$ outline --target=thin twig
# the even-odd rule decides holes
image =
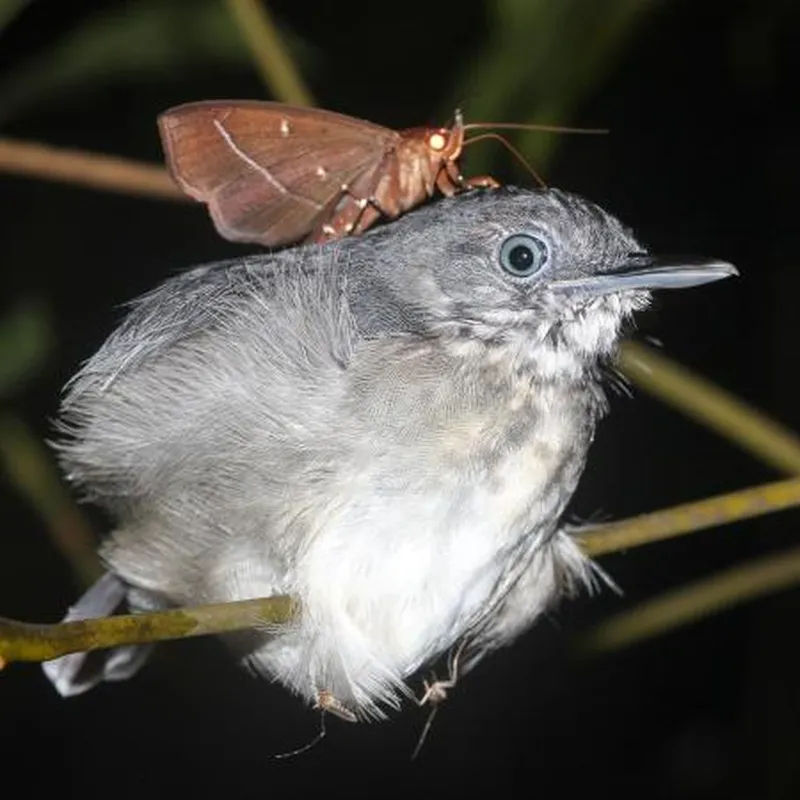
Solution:
[[[257,0],[227,0],[230,11],[251,51],[257,68],[264,82],[278,101],[305,106],[314,106],[316,102],[284,47],[279,33],[265,5]]]
[[[794,478],[728,493],[639,516],[602,526],[584,533],[580,536],[581,545],[588,554],[595,557],[696,532],[705,529],[739,521],[786,509],[800,505],[800,478]]]
[[[174,183],[164,168],[142,162],[77,150],[57,148],[46,144],[19,141],[0,137],[0,172],[4,172],[126,194],[172,200],[189,201]]]
[[[627,341],[621,349],[618,363],[623,372],[641,388],[681,411],[702,424],[727,438],[766,463],[788,474],[800,474],[800,439],[794,432],[697,374],[640,343]]]
[[[800,547],[739,566],[686,587],[682,587],[641,605],[632,610],[607,619],[579,640],[579,647],[588,652],[602,652],[620,648],[659,634],[749,600],[779,591],[800,583]]]
[[[726,606],[790,585],[789,577],[782,569],[745,565],[728,573],[699,581],[672,591],[656,599],[645,601],[603,623],[582,637],[578,645],[590,652],[626,646],[640,639],[649,638],[665,630],[708,616]],[[644,515],[589,531],[581,536],[582,545],[589,554],[596,556],[666,539],[800,505],[800,477],[723,495]]]
[[[185,608],[144,614],[126,615],[48,625],[31,624],[0,618],[0,664],[15,661],[47,661],[70,653],[103,649],[117,645],[147,643],[255,628],[269,628],[288,623],[298,610],[295,601],[285,595],[275,597]]]

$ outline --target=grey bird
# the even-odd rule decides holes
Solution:
[[[588,200],[562,191],[509,188],[471,192],[433,203],[359,237],[199,267],[173,278],[135,303],[127,318],[69,384],[63,403],[58,450],[67,478],[90,500],[110,512],[116,525],[100,551],[109,572],[69,611],[68,620],[106,615],[123,606],[140,610],[290,594],[302,604],[298,620],[284,630],[230,639],[245,664],[316,705],[351,720],[383,717],[410,693],[406,679],[441,654],[463,647],[462,674],[489,652],[512,641],[559,598],[593,583],[594,568],[561,521],[586,461],[597,423],[606,411],[602,366],[614,353],[626,320],[649,304],[651,290],[694,286],[737,274],[729,263],[705,259],[661,259],[651,256],[618,220]],[[46,673],[63,696],[85,691],[100,681],[126,679],[143,664],[147,647],[126,647],[107,653],[91,669],[84,655],[70,655],[43,665]]]

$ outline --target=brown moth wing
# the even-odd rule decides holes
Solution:
[[[343,186],[358,186],[368,198],[381,175],[379,168],[385,156],[396,148],[400,133],[362,120],[323,110],[257,101],[209,101],[183,105],[161,114],[158,122],[169,169],[183,192],[207,205],[219,233],[226,239],[275,246],[302,239],[321,227],[333,213],[343,196]]]

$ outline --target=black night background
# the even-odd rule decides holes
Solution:
[[[779,800],[800,797],[800,658],[797,589],[768,595],[603,656],[577,657],[573,640],[609,615],[716,572],[796,545],[799,514],[791,510],[604,557],[601,562],[625,591],[567,603],[512,647],[497,653],[462,681],[439,712],[420,757],[409,759],[428,712],[409,705],[386,722],[355,726],[329,718],[326,738],[307,753],[279,761],[272,757],[312,740],[319,718],[279,687],[253,679],[213,639],[168,643],[136,679],[68,700],[59,699],[36,664],[11,664],[0,675],[0,764],[3,792],[78,798],[293,797],[309,793],[494,795],[499,797],[700,798]],[[800,109],[797,78],[800,7],[790,0],[641,0],[634,16],[631,2],[573,0],[563,39],[539,54],[537,32],[509,25],[525,0],[273,2],[267,4],[319,105],[393,127],[447,123],[457,105],[469,120],[528,121],[541,109],[541,84],[570,85],[571,43],[591,41],[586,25],[607,42],[602,70],[547,121],[611,129],[608,136],[560,136],[543,172],[548,183],[585,195],[620,217],[656,252],[698,253],[734,262],[741,278],[659,297],[635,336],[663,342],[662,353],[692,368],[793,429],[800,430],[797,396],[800,276],[797,237]],[[223,0],[67,2],[33,0],[0,33],[0,136],[162,163],[154,118],[169,106],[202,98],[269,98],[237,33],[188,22],[226,16]],[[62,386],[111,331],[125,303],[182,268],[250,251],[218,238],[202,206],[111,193],[0,172],[0,260],[4,284],[0,316],[31,307],[49,322],[51,348],[34,375],[0,395],[3,418],[22,419],[42,441],[50,436]],[[652,397],[635,389],[633,399],[614,395],[571,510],[576,519],[617,519],[785,477],[780,472]],[[0,616],[55,623],[81,591],[69,564],[53,545],[38,510],[7,475],[0,476]],[[487,142],[463,160],[517,184],[532,180],[499,147]],[[104,15],[111,15],[105,42],[76,34]],[[526,61],[539,59],[542,72],[528,85]],[[537,163],[530,136],[513,139]],[[543,15],[560,0],[529,0]],[[91,509],[83,509],[98,532],[106,522]],[[636,21],[618,24],[623,6]]]

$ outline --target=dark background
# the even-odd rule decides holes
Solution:
[[[427,713],[410,707],[387,723],[355,726],[330,719],[327,738],[309,753],[280,762],[271,756],[302,745],[318,731],[318,718],[279,688],[243,675],[214,641],[169,644],[137,679],[68,701],[58,699],[35,665],[13,665],[0,678],[0,774],[4,793],[19,779],[27,795],[56,791],[59,797],[292,796],[309,791],[400,796],[401,792],[633,798],[800,798],[800,714],[797,591],[763,599],[603,658],[577,659],[570,652],[573,636],[604,617],[666,590],[797,542],[798,513],[789,512],[606,558],[602,562],[626,592],[573,602],[463,680],[441,711],[419,760],[408,760]],[[665,352],[799,430],[796,384],[798,334],[797,201],[800,107],[794,71],[800,27],[795,3],[677,0],[658,3],[619,47],[616,60],[564,123],[611,128],[610,137],[563,137],[546,173],[549,183],[587,195],[621,217],[655,250],[700,253],[738,264],[742,278],[666,296],[641,320],[640,333],[663,340]],[[45,439],[64,382],[100,344],[122,314],[119,306],[180,268],[245,251],[218,238],[201,209],[0,175],[0,252],[4,290],[0,312],[22,298],[39,298],[53,315],[58,349],[45,368],[6,403]],[[489,2],[392,3],[358,1],[334,3],[273,2],[269,7],[309,59],[302,66],[320,105],[395,126],[446,122],[454,103],[481,105],[482,97],[453,96],[488,36]],[[579,517],[622,517],[777,478],[777,473],[639,391],[634,399],[614,398],[572,509]],[[2,134],[156,161],[161,157],[154,123],[157,113],[182,101],[216,97],[265,97],[265,91],[244,57],[240,65],[199,62],[154,74],[112,76],[40,99],[2,123]],[[0,482],[0,614],[35,621],[56,621],[79,592],[68,566],[53,548],[38,516],[8,483]],[[137,3],[39,2],[27,8],[0,38],[0,86],[105,5],[133,11]],[[496,172],[509,180],[528,181],[500,160]],[[527,109],[509,107],[503,120],[525,120]],[[583,25],[577,2],[574,25]]]

